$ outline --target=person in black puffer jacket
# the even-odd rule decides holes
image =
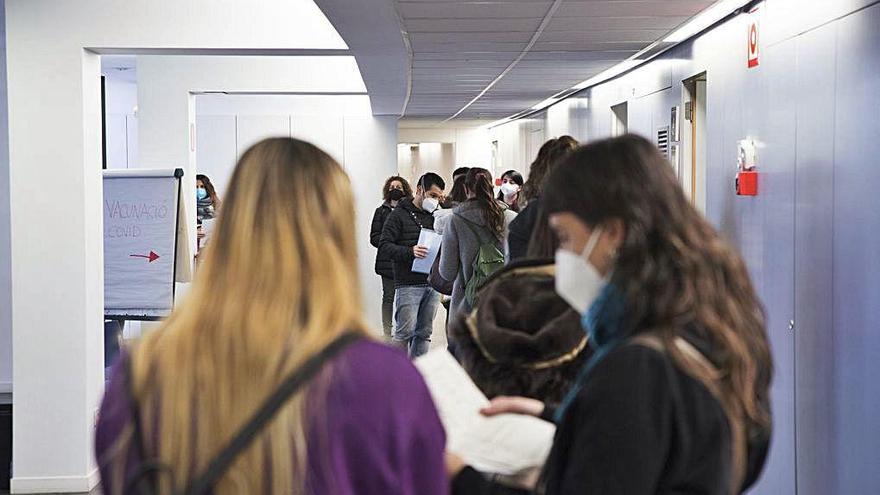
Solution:
[[[433,328],[433,321],[439,301],[439,294],[428,285],[428,273],[412,272],[413,261],[417,258],[425,258],[428,254],[427,247],[417,245],[422,228],[432,230],[434,226],[434,218],[432,214],[439,206],[445,186],[443,179],[435,173],[428,173],[420,178],[413,199],[404,198],[388,216],[384,224],[379,244],[380,255],[393,260],[393,269],[395,282],[393,342],[406,349],[411,358],[415,358],[427,352]]]
[[[374,214],[371,227],[370,242],[374,247],[379,248],[382,230],[386,220],[389,215],[402,199],[412,197],[412,188],[404,178],[397,176],[387,178],[382,190],[383,203],[377,208]],[[382,306],[383,333],[386,340],[390,340],[393,320],[393,306],[395,290],[394,283],[393,263],[390,257],[384,256],[378,249],[375,264],[375,272],[381,276],[383,285]]]

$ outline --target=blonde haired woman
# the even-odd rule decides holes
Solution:
[[[404,354],[369,339],[361,314],[359,286],[351,274],[356,273],[354,210],[350,182],[338,163],[313,145],[293,139],[274,138],[261,141],[246,152],[236,167],[215,235],[190,296],[159,330],[149,335],[117,361],[105,395],[96,434],[96,451],[106,495],[146,489],[156,493],[196,492],[196,483],[238,434],[247,443],[216,476],[200,486],[210,493],[405,494],[448,494],[443,462],[444,432],[424,382]],[[279,401],[281,407],[251,434],[244,427],[273,394],[277,398],[280,385],[331,345],[341,350],[324,362],[296,393]]]

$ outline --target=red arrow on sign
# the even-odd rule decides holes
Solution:
[[[151,250],[149,254],[150,255],[143,255],[133,254],[129,256],[131,257],[146,258],[151,263],[160,257],[160,256]]]

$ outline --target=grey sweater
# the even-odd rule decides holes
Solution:
[[[465,299],[465,286],[473,273],[472,265],[481,244],[492,239],[494,235],[485,227],[486,223],[482,210],[476,202],[468,201],[455,208],[451,217],[443,232],[442,248],[440,255],[439,271],[441,276],[448,281],[454,280],[452,297],[449,313],[449,323],[453,322],[460,315],[468,311],[467,303]],[[516,213],[508,209],[505,213],[504,230],[501,237],[496,239],[501,250],[506,253],[506,240],[509,223],[516,217]],[[472,222],[475,228],[480,231],[480,240],[476,237],[465,221],[459,215]]]

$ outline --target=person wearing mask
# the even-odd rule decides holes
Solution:
[[[692,205],[655,145],[644,138],[629,135],[592,143],[575,152],[548,177],[544,199],[551,226],[561,241],[556,257],[556,291],[580,313],[594,353],[561,403],[555,406],[530,399],[505,397],[495,398],[483,412],[487,415],[510,412],[555,419],[557,427],[554,443],[535,491],[539,493],[660,494],[687,493],[735,494],[747,490],[757,479],[765,462],[771,430],[769,398],[772,364],[763,311],[744,262]],[[447,467],[454,478],[453,494],[523,493],[499,487],[449,454]]]
[[[219,198],[213,185],[207,175],[199,174],[196,176],[197,218],[199,223],[206,219],[213,219],[220,204]]]
[[[439,302],[439,294],[428,285],[428,274],[412,271],[413,260],[428,257],[427,247],[418,245],[421,229],[433,230],[434,224],[434,213],[439,207],[446,184],[436,173],[427,173],[419,179],[414,197],[402,199],[386,219],[380,239],[379,251],[383,256],[392,259],[395,285],[393,342],[406,350],[412,359],[428,352],[433,328],[433,322]]]
[[[466,177],[465,184],[468,199],[454,210],[449,223],[444,231],[439,266],[439,273],[446,281],[454,281],[451,304],[449,311],[449,321],[455,321],[458,315],[472,310],[471,303],[466,297],[466,287],[469,281],[474,275],[474,262],[484,245],[493,243],[500,253],[504,253],[508,226],[517,215],[494,197],[491,175],[487,170],[479,168],[471,168]]]
[[[370,241],[373,246],[378,249],[385,220],[402,199],[412,197],[412,191],[410,185],[404,178],[397,176],[387,178],[382,191],[383,203],[377,208],[372,219]],[[386,340],[390,340],[393,323],[394,282],[393,263],[391,259],[383,256],[381,252],[377,250],[377,254],[375,262],[375,272],[381,276],[383,285],[382,304],[383,334]]]
[[[208,241],[207,237],[210,230],[207,225],[215,218],[220,205],[220,200],[212,183],[207,175],[201,174],[197,174],[196,179],[197,219],[197,251],[195,256],[197,261],[199,260],[199,252]]]
[[[502,174],[500,190],[497,199],[505,203],[513,212],[520,212],[519,203],[519,194],[524,182],[522,175],[518,172],[514,170],[510,170]]]
[[[437,234],[442,235],[452,216],[454,208],[467,200],[467,196],[464,183],[466,176],[466,171],[464,175],[459,175],[455,176],[454,183],[449,195],[448,194],[442,204],[442,208],[435,211],[434,229]],[[441,257],[438,255],[432,267],[428,277],[429,285],[439,293],[441,297],[441,304],[447,312],[447,325],[454,281],[448,281],[442,278],[439,273],[439,262]],[[463,169],[459,169],[455,171],[458,172]]]
[[[529,178],[523,186],[518,198],[520,205],[520,214],[510,227],[509,244],[509,255],[510,261],[518,260],[526,256],[529,243],[533,233],[540,210],[544,180],[558,163],[577,147],[578,143],[575,139],[569,136],[563,136],[547,141],[540,149],[538,154],[530,169]]]
[[[454,181],[453,186],[449,194],[444,199],[439,209],[434,212],[435,221],[434,225],[434,229],[438,234],[442,235],[446,226],[450,221],[453,210],[468,199],[465,184],[466,176],[458,176]]]
[[[354,200],[350,181],[338,163],[314,145],[290,138],[273,138],[261,141],[246,151],[236,166],[211,247],[189,296],[160,327],[122,354],[115,364],[102,402],[94,439],[103,494],[154,493],[300,493],[308,495],[394,493],[412,495],[449,493],[443,460],[444,432],[425,383],[405,355],[372,339],[363,318],[357,272]]]

